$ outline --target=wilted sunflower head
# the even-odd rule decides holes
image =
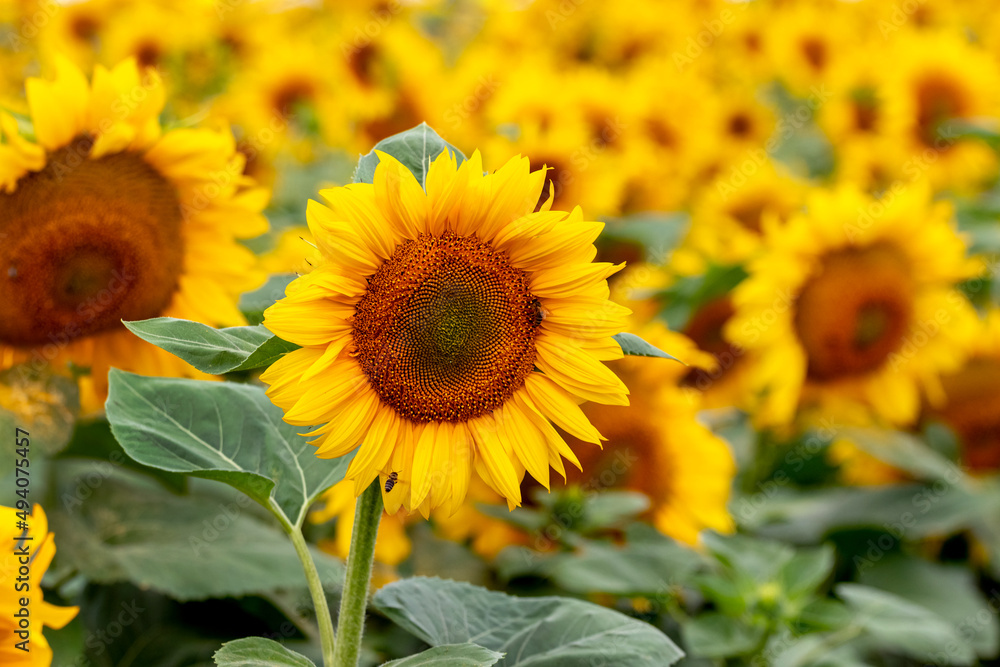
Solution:
[[[280,360],[263,375],[272,399],[286,410],[286,421],[301,425],[324,424],[312,432],[320,457],[338,457],[360,447],[347,473],[359,495],[378,475],[383,483],[395,472],[395,483],[383,494],[387,510],[461,506],[473,469],[514,506],[520,503],[519,484],[526,470],[548,487],[550,466],[564,474],[563,457],[578,462],[549,420],[586,442],[599,443],[601,438],[577,406],[581,399],[627,405],[626,388],[600,361],[622,356],[612,336],[623,329],[628,311],[608,300],[607,277],[622,267],[592,261],[602,223],[584,221],[580,212],[535,211],[546,177],[518,156],[494,173],[484,175],[479,153],[460,165],[447,151],[430,164],[423,187],[401,163],[383,152],[372,184],[356,184],[321,192],[328,206],[311,202],[307,219],[323,259],[313,272],[291,283],[284,299],[265,312],[265,325],[276,334],[303,347]]]
[[[8,143],[0,148],[5,169],[0,176],[0,232],[6,237],[0,248],[0,367],[24,361],[51,363],[55,369],[69,362],[89,370],[98,401],[103,397],[112,351],[120,367],[156,374],[188,374],[194,370],[130,334],[120,322],[168,315],[214,324],[239,324],[244,321],[235,305],[235,296],[258,283],[251,253],[237,244],[234,239],[266,232],[267,222],[259,213],[268,196],[242,175],[243,161],[227,131],[187,129],[163,133],[157,118],[165,100],[161,82],[154,71],[141,72],[133,59],[110,70],[97,66],[92,83],[67,60],[58,60],[55,80],[29,79],[26,86],[36,144],[20,137],[10,117],[0,118]]]

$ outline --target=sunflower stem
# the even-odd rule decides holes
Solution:
[[[373,564],[376,539],[383,508],[380,483],[377,478],[358,499],[350,551],[348,556],[345,583],[339,612],[337,632],[338,639],[335,650],[333,663],[334,667],[357,667],[360,652],[368,594]]]
[[[304,536],[299,525],[294,525],[284,518],[283,513],[278,513],[279,520],[292,542],[303,567],[306,577],[308,586],[314,605],[321,643],[324,667],[334,667],[335,639],[330,610],[320,577]]]

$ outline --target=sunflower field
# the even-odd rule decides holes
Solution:
[[[1000,666],[1000,2],[970,0],[0,0],[0,665],[75,667],[771,667]]]

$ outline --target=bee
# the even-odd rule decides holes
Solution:
[[[385,493],[391,492],[398,479],[398,472],[391,472],[386,480],[385,485]]]
[[[537,298],[533,298],[533,309],[532,318],[533,316],[532,324],[533,328],[539,327],[542,322],[544,318],[544,313],[541,306],[540,302]]]

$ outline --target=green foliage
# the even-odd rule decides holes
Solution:
[[[227,642],[214,655],[215,664],[221,667],[315,667],[315,663],[302,655],[293,652],[287,649],[279,643],[268,639],[254,637]]]
[[[141,338],[177,356],[203,372],[218,375],[231,372],[256,369],[268,366],[288,352],[299,347],[280,339],[262,326],[252,326],[217,329],[191,321],[164,317],[141,321],[124,323],[127,328]]]
[[[624,332],[615,335],[614,338],[619,345],[626,356],[633,356],[663,358],[667,359],[676,360],[676,358],[652,345],[636,335]]]
[[[64,461],[57,471],[57,504],[50,506],[50,528],[58,534],[60,559],[94,582],[108,583],[127,581],[185,600],[244,595],[284,588],[301,588],[306,583],[296,553],[273,522],[256,512],[256,506],[244,495],[213,484],[182,496],[168,492],[152,478],[106,464],[82,461]],[[325,581],[339,581],[344,570],[340,562],[315,550],[313,555]]]
[[[311,503],[325,490],[343,478],[350,458],[328,461],[317,458],[306,438],[298,434],[301,429],[283,422],[281,411],[266,396],[261,388],[231,383],[215,383],[180,379],[144,377],[112,369],[107,412],[113,432],[129,456],[148,466],[222,481],[245,493],[295,526],[300,526]]]
[[[426,171],[433,160],[446,150],[456,157],[461,164],[466,157],[455,147],[443,139],[427,123],[423,123],[411,129],[389,137],[376,144],[372,151],[360,158],[353,179],[355,183],[373,183],[375,171],[379,161],[378,152],[383,152],[399,160],[415,177],[418,183],[424,185],[426,178]]]
[[[383,667],[491,667],[504,657],[502,654],[471,643],[462,643],[436,646],[418,654],[390,662],[384,663]]]
[[[665,305],[659,316],[673,329],[682,330],[696,311],[704,305],[729,293],[732,289],[746,278],[748,274],[741,265],[724,266],[712,264],[702,275],[687,277],[679,277],[666,289],[657,295],[658,300]]]
[[[437,646],[467,641],[507,654],[497,665],[501,667],[520,665],[535,667],[570,667],[591,662],[617,663],[631,665],[667,666],[680,659],[684,654],[666,635],[646,624],[613,611],[585,602],[563,598],[518,598],[461,583],[437,579],[411,578],[392,583],[376,593],[373,603],[378,610],[427,643]]]

